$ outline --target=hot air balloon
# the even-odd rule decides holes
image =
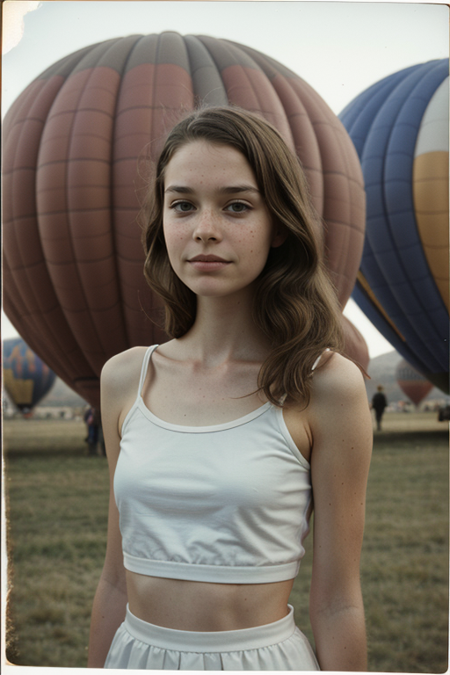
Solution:
[[[50,390],[54,383],[56,375],[29,347],[22,338],[14,338],[3,341],[3,374],[5,390],[17,408],[24,414],[28,414]]]
[[[363,336],[360,332],[351,322],[346,316],[342,315],[342,324],[344,329],[345,341],[345,353],[353,358],[355,362],[359,364],[367,371],[369,365],[370,359],[368,347]]]
[[[376,83],[353,100],[339,116],[351,136],[361,160],[367,195],[366,237],[361,265],[353,295],[354,299],[372,322],[401,355],[428,380],[448,393],[449,352],[448,339],[449,320],[448,269],[448,190],[449,114],[448,101],[449,61],[445,59],[417,65],[398,72]]]
[[[161,303],[144,283],[141,232],[136,221],[140,195],[145,186],[142,169],[155,157],[166,134],[184,113],[200,105],[237,105],[262,115],[276,126],[304,165],[315,206],[325,223],[323,238],[328,267],[343,307],[351,294],[360,261],[364,237],[364,188],[358,157],[343,125],[309,84],[276,61],[248,47],[226,40],[168,32],[157,35],[137,35],[109,40],[82,49],[53,64],[27,87],[8,111],[4,124],[4,308],[12,323],[61,378],[94,406],[98,406],[99,374],[106,359],[131,346],[164,342],[167,338],[161,327]]]
[[[397,366],[396,371],[396,377],[398,385],[410,400],[418,407],[421,402],[433,388],[433,384],[428,381],[419,373],[406,361],[402,359]]]

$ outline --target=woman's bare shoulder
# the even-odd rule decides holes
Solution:
[[[342,462],[345,457],[358,466],[367,467],[371,455],[372,439],[372,421],[363,373],[354,362],[337,353],[333,353],[322,366],[314,373],[310,405],[307,410],[308,420],[314,444],[316,476],[322,475],[321,471],[317,474],[317,469],[324,466],[317,459],[321,457],[329,468],[334,466],[336,461]],[[335,452],[337,446],[340,452]]]
[[[311,404],[318,405],[325,404],[328,406],[332,400],[340,404],[344,401],[367,399],[363,373],[355,363],[341,354],[333,352],[327,352],[321,359],[319,366],[314,373],[311,392]]]
[[[102,393],[127,393],[132,386],[137,390],[142,364],[147,347],[133,347],[110,358],[104,365],[101,374],[101,383]]]

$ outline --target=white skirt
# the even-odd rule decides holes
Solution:
[[[287,616],[271,624],[239,630],[214,632],[200,632],[175,630],[150,624],[134,616],[127,607],[126,618],[117,631],[110,648],[104,668],[155,670],[235,670],[268,671],[272,670],[315,671],[320,669],[312,648],[307,639],[295,624],[293,609],[291,605]]]

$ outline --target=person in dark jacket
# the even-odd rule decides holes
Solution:
[[[375,410],[375,415],[377,426],[377,430],[381,432],[381,423],[384,411],[388,404],[387,398],[383,392],[383,388],[380,384],[377,388],[377,393],[373,395],[371,407]]]

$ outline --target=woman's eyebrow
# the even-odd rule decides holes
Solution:
[[[252,185],[242,184],[243,185],[229,186],[220,187],[219,191],[220,193],[229,194],[239,193],[246,192],[250,192],[259,193],[258,189]],[[195,192],[193,189],[187,186],[170,185],[165,189],[165,193],[174,192],[180,194],[191,194]]]
[[[245,184],[241,184],[243,185],[229,186],[220,188],[219,192],[227,194],[237,193],[244,192],[252,192],[259,193],[259,190],[255,187],[251,185]]]
[[[172,192],[184,194],[189,194],[194,192],[191,188],[183,186],[171,185],[173,186],[168,186],[164,191],[165,193]]]

